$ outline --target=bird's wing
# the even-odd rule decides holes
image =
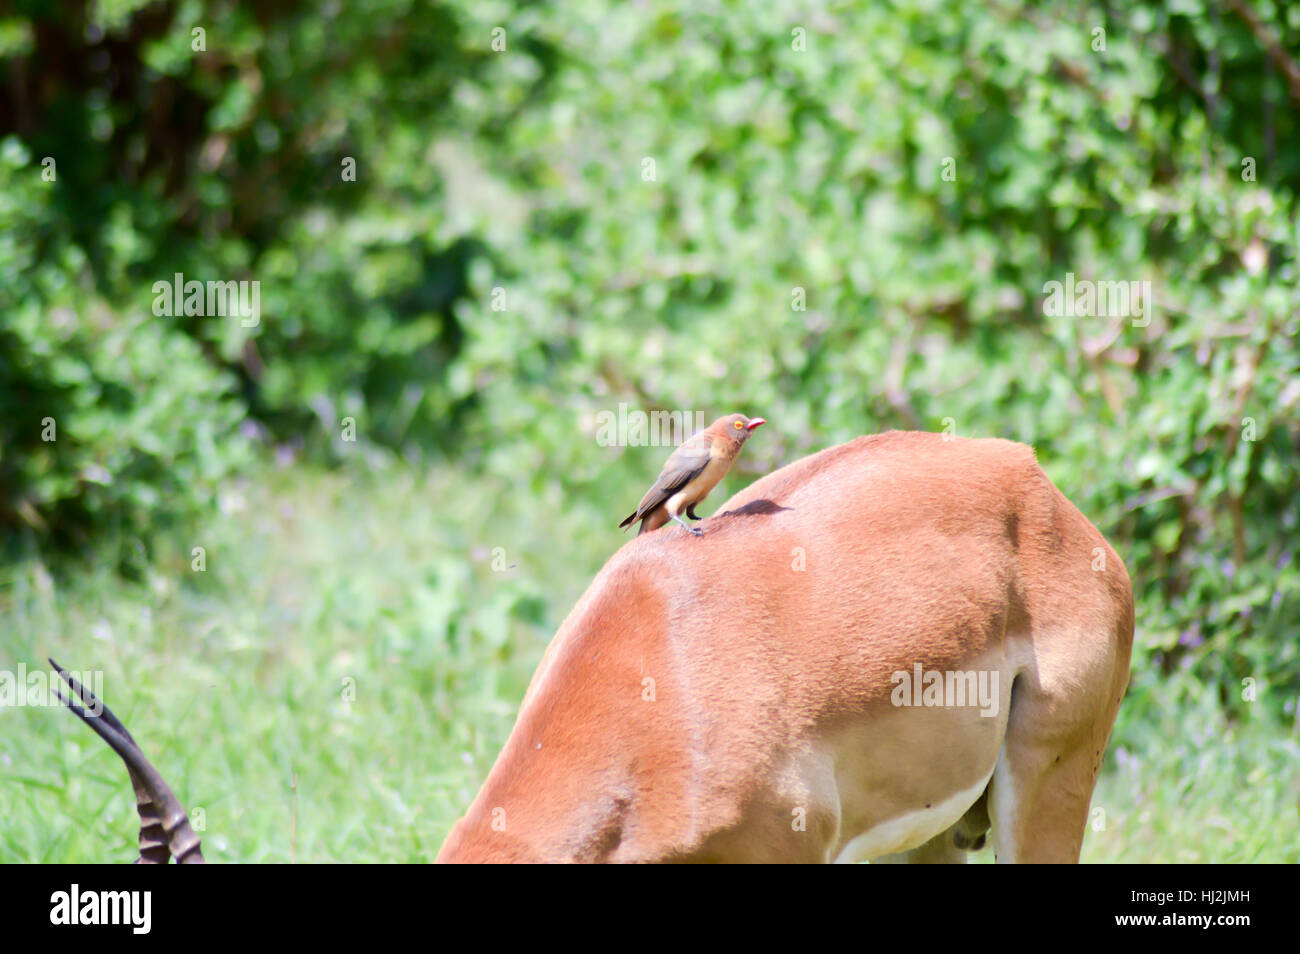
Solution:
[[[685,442],[670,455],[655,483],[642,499],[636,511],[626,522],[638,519],[657,508],[679,490],[701,474],[711,459],[712,437],[702,433]]]

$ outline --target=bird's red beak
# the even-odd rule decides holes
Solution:
[[[751,431],[761,425],[765,424],[767,420],[760,418],[756,418],[750,420],[745,426],[746,430]]]

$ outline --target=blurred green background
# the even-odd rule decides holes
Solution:
[[[0,670],[44,662],[105,671],[105,696],[201,822],[205,853],[216,861],[429,860],[489,769],[547,639],[623,536],[615,528],[657,472],[667,449],[601,447],[596,415],[619,407],[761,414],[770,420],[703,512],[771,468],[860,434],[900,427],[1021,440],[1126,560],[1139,602],[1132,684],[1108,751],[1083,858],[1096,861],[1300,861],[1300,569],[1295,558],[1300,510],[1300,265],[1300,8],[1262,1],[745,3],[286,2],[15,0],[0,12]],[[0,862],[133,858],[134,807],[120,762],[67,712],[0,708]],[[260,318],[155,315],[155,282],[186,279],[260,282]],[[1143,319],[1048,315],[1044,284],[1076,280],[1149,282],[1155,304]]]

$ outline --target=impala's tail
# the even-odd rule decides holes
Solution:
[[[149,762],[121,721],[86,688],[51,658],[50,663],[69,686],[78,702],[58,692],[59,699],[97,733],[125,761],[135,793],[140,821],[140,853],[136,863],[166,864],[171,856],[180,864],[204,863],[199,838],[190,826],[186,812],[163,778]]]

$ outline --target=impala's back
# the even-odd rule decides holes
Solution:
[[[1077,861],[1097,769],[1127,680],[1133,630],[1132,590],[1122,563],[1097,530],[1050,484],[1027,446],[1000,440],[947,439],[927,433],[891,432],[850,442],[798,461],[758,481],[723,505],[699,538],[672,527],[634,538],[612,557],[562,625],[533,678],[513,732],[478,796],[441,848],[442,861],[706,861],[961,860],[990,827],[998,860]]]

